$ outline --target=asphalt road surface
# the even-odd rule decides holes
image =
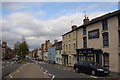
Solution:
[[[43,70],[44,68],[44,72],[49,75],[51,75],[53,79],[62,79],[60,78],[64,79],[68,79],[67,78],[72,80],[73,79],[79,79],[92,80],[96,79],[99,80],[97,79],[104,80],[120,80],[120,78],[109,75],[110,76],[101,76],[103,77],[97,76],[93,76],[89,74],[79,73],[74,72],[76,71],[71,70],[68,68],[62,67],[57,65],[57,66],[53,64],[50,64],[42,62],[38,62],[38,63]]]
[[[3,78],[14,71],[22,65],[23,64],[18,63],[14,61],[11,60],[13,59],[10,60],[2,61],[2,78]]]

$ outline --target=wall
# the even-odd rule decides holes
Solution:
[[[89,48],[102,49],[104,53],[105,52],[106,52],[110,54],[109,57],[109,62],[110,70],[115,72],[119,72],[118,70],[120,66],[118,65],[119,63],[119,59],[120,61],[118,54],[118,22],[117,17],[112,17],[108,19],[108,31],[103,31],[102,28],[102,23],[100,22],[95,23],[90,25],[86,27],[87,33],[86,38],[87,36],[87,47]],[[83,32],[82,28],[80,29],[78,29],[77,32],[77,43],[78,43],[77,47],[78,49],[83,48]],[[88,31],[94,30],[95,29],[99,29],[100,36],[99,37],[99,38],[92,39],[88,39]],[[103,42],[102,33],[104,32],[108,32],[109,34],[109,47],[103,47]]]

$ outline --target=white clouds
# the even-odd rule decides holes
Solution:
[[[14,44],[16,40],[20,41],[22,38],[22,36],[26,36],[25,37],[30,47],[34,48],[39,47],[41,46],[39,45],[45,41],[43,40],[50,39],[52,42],[54,39],[58,39],[61,40],[61,36],[65,33],[71,30],[71,20],[75,22],[73,24],[81,25],[82,24],[83,14],[76,13],[69,15],[64,16],[60,16],[56,18],[49,20],[45,20],[47,21],[43,20],[37,19],[35,17],[28,13],[24,12],[16,12],[18,13],[13,13],[9,15],[3,17],[3,39],[9,41],[11,41],[11,46],[13,42]],[[92,18],[101,14],[103,14],[103,12],[95,12],[97,13],[92,13],[88,15]]]

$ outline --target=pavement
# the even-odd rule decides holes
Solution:
[[[4,78],[14,79],[13,78],[17,79],[22,78],[26,79],[24,78],[33,78],[31,79],[37,78],[35,79],[40,78],[51,78],[43,72],[43,71],[37,64],[33,63],[27,63],[25,64],[20,67],[15,71]]]

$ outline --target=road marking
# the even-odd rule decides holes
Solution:
[[[93,76],[89,76],[93,78],[99,78],[94,76]]]
[[[47,73],[47,69],[46,71],[43,73]]]
[[[13,78],[11,74],[8,76],[11,78]]]
[[[18,70],[15,71],[20,72]]]
[[[10,65],[5,65],[8,66]]]
[[[84,75],[86,74],[82,73],[80,74]]]
[[[7,63],[9,63],[8,61]]]
[[[1,67],[4,68],[4,67],[5,66]]]
[[[31,63],[26,63],[29,64]]]
[[[54,74],[51,80],[52,80],[56,77],[55,76]]]
[[[19,68],[22,69],[22,67]]]

